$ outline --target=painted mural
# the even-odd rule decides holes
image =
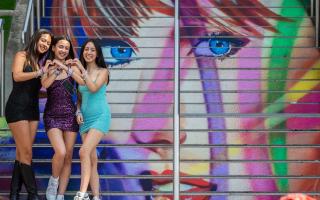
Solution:
[[[278,200],[282,194],[294,192],[315,193],[320,191],[320,183],[316,176],[320,176],[320,164],[312,161],[319,160],[320,155],[317,146],[320,142],[319,124],[320,55],[315,46],[314,24],[310,17],[308,1],[290,0],[269,1],[264,0],[180,0],[180,108],[181,112],[180,127],[180,140],[181,200],[250,200]],[[174,36],[174,1],[166,0],[137,0],[133,1],[117,0],[49,0],[47,4],[47,13],[52,17],[43,19],[43,27],[49,27],[57,35],[66,34],[70,36],[77,50],[86,38],[100,38],[106,63],[110,66],[111,78],[107,93],[113,115],[111,132],[103,141],[104,146],[97,149],[100,161],[99,174],[106,178],[101,179],[101,192],[112,195],[103,195],[104,200],[131,200],[172,199],[173,149],[173,140]],[[36,148],[33,156],[38,159],[47,158],[53,151],[49,149]],[[38,174],[49,174],[50,165],[45,163],[36,163]],[[79,186],[79,179],[71,179],[68,190],[75,191]],[[37,139],[39,143],[47,141],[45,134],[39,134]],[[72,174],[79,174],[79,164],[74,163]],[[45,189],[48,180],[39,180],[39,187]],[[14,152],[10,153],[2,156],[13,158]],[[127,192],[122,195],[114,195],[118,192]],[[308,148],[302,145],[313,145]],[[144,178],[148,174],[152,178]],[[75,152],[75,159],[79,158]]]

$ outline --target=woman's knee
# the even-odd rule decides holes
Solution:
[[[81,161],[82,160],[86,158],[90,158],[90,153],[89,149],[82,147],[81,147],[79,151],[79,156]]]
[[[59,157],[57,158],[64,160],[66,156],[66,150],[64,149],[56,149],[55,152],[55,157]]]
[[[21,151],[19,151],[20,158],[21,157],[28,158],[32,159],[32,147],[26,147]]]
[[[96,154],[91,154],[90,158],[91,162],[91,165],[94,166],[92,167],[97,166],[98,160],[98,158]]]
[[[19,158],[20,161],[24,163],[31,163],[32,157],[32,147],[30,148],[24,148],[23,150],[16,152],[18,153],[17,158]]]
[[[72,163],[72,157],[73,153],[71,152],[67,152],[65,156],[64,161],[65,165],[71,165]]]

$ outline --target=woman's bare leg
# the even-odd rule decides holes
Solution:
[[[94,149],[91,154],[91,173],[90,182],[90,186],[92,193],[93,196],[95,196],[99,197],[100,195],[100,189],[99,176],[97,167],[98,165],[98,159],[96,149]]]
[[[58,178],[60,174],[64,164],[64,161],[66,153],[66,149],[63,136],[63,132],[59,129],[55,128],[53,128],[49,130],[47,134],[49,138],[51,144],[54,150],[54,155],[52,159],[52,175],[54,178]]]
[[[92,175],[92,170],[91,155],[93,151],[95,152],[96,147],[99,143],[102,137],[103,137],[103,133],[94,129],[90,129],[86,136],[82,136],[83,142],[79,152],[81,164],[81,179],[80,192],[86,192],[90,181],[91,173]]]
[[[24,120],[22,121],[15,122],[13,123],[9,123],[8,125],[10,129],[16,144],[16,159],[22,163],[29,165],[31,165],[32,157],[32,146],[35,136],[36,132],[36,128],[38,123],[37,121],[31,122]]]
[[[59,181],[59,187],[58,194],[64,194],[67,188],[71,172],[71,168],[72,160],[74,145],[76,140],[77,134],[76,132],[64,132],[63,134],[65,147],[66,149],[66,154],[64,160],[64,164],[61,171]]]

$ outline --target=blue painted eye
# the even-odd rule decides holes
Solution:
[[[101,43],[102,48],[102,52],[106,63],[107,64],[111,66],[121,65],[122,64],[129,63],[133,60],[135,59],[136,55],[134,50],[133,49],[127,42],[120,40],[102,39],[102,45]]]
[[[237,52],[249,42],[249,39],[245,38],[236,38],[230,37],[229,33],[214,33],[209,37],[211,38],[201,38],[197,45],[196,44],[194,52],[196,56],[217,57],[226,57],[234,54]]]
[[[221,56],[225,55],[230,52],[231,48],[232,48],[231,45],[230,41],[225,40],[221,39],[210,39],[209,42],[209,47],[213,54],[219,56]]]
[[[111,54],[113,58],[118,59],[130,59],[132,55],[133,51],[131,47],[127,48],[129,47],[112,47],[111,50]]]

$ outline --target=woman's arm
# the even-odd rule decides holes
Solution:
[[[100,87],[108,82],[109,72],[107,69],[101,69],[99,73],[96,81],[94,82],[88,75],[86,71],[85,71],[83,75],[84,81],[85,81],[88,88],[91,92],[95,92],[100,89]]]
[[[46,88],[50,87],[52,83],[53,83],[56,78],[61,72],[58,68],[58,67],[56,64],[52,66],[53,67],[48,68],[47,72],[44,74],[41,80],[41,83],[44,88]],[[47,61],[46,66],[47,64],[50,61]],[[48,64],[48,67],[50,65],[52,64]]]
[[[22,51],[18,51],[20,52],[17,52],[14,58],[12,65],[13,79],[17,82],[26,81],[40,76],[43,75],[43,71],[41,69],[37,71],[31,72],[23,72],[25,61],[26,63],[26,52]]]
[[[77,66],[75,66],[72,62],[72,60],[70,60],[66,61],[66,64],[71,64],[72,66],[70,68],[68,67],[64,64],[57,60],[55,60],[55,64],[56,63],[60,66],[58,67],[62,69],[69,75],[67,76],[71,76],[78,84],[82,85],[86,84],[85,83],[82,78],[81,75],[81,73]]]
[[[72,77],[79,85],[85,85],[85,81],[83,79],[80,71],[77,66],[72,65],[71,68],[73,70]]]
[[[83,123],[83,116],[81,111],[81,107],[82,97],[80,92],[79,91],[78,89],[77,92],[77,105],[76,118],[77,122],[79,125]]]

